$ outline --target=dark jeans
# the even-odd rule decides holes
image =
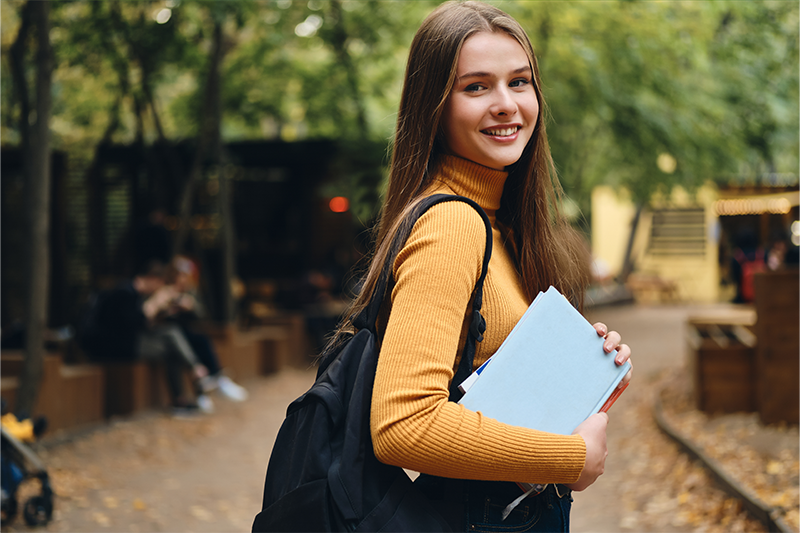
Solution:
[[[157,326],[139,333],[136,350],[136,355],[139,360],[163,360],[165,364],[167,383],[171,399],[176,406],[183,392],[183,371],[198,364],[198,358],[178,325],[171,324]]]
[[[217,355],[209,338],[202,334],[193,331],[187,328],[181,328],[187,340],[194,351],[200,363],[207,368],[209,375],[213,376],[220,373],[221,369]]]
[[[569,532],[569,518],[572,501],[571,491],[562,485],[548,485],[544,492],[535,496],[530,496],[518,504],[506,519],[502,521],[501,514],[506,506],[522,494],[522,490],[514,483],[457,480],[421,475],[415,482],[438,509],[453,531],[476,532]]]

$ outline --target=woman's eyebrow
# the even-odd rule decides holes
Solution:
[[[460,79],[473,78],[477,77],[479,78],[486,77],[490,77],[494,75],[488,72],[478,71],[473,71],[457,77]],[[527,72],[531,72],[531,67],[528,65],[515,69],[511,74],[519,74]]]

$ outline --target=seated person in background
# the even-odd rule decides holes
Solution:
[[[156,321],[162,301],[155,294],[165,285],[164,266],[158,261],[149,261],[133,278],[118,285],[115,289],[99,294],[85,317],[81,336],[82,346],[93,360],[110,362],[131,361],[164,360],[165,364],[168,389],[175,415],[187,414],[200,410],[208,412],[214,408],[208,397],[202,394],[202,380],[208,376],[209,372],[206,366],[202,364],[178,324]],[[186,367],[191,369],[197,393],[197,404],[183,395],[183,371]]]
[[[183,256],[175,256],[168,270],[167,283],[153,295],[154,304],[157,308],[156,314],[158,322],[177,324],[200,361],[208,369],[208,375],[203,378],[201,383],[205,392],[217,389],[225,396],[234,401],[244,401],[248,396],[247,391],[224,374],[213,346],[209,338],[194,328],[197,318],[202,315],[202,307],[195,294],[199,280],[198,269],[193,261]]]

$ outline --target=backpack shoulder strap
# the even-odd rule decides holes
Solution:
[[[472,315],[469,331],[459,367],[452,381],[450,389],[452,399],[459,399],[461,394],[456,386],[472,372],[475,350],[475,343],[482,341],[486,327],[486,323],[480,312],[482,307],[483,286],[488,270],[488,265],[492,252],[492,227],[487,215],[477,203],[466,197],[444,194],[437,194],[422,199],[413,209],[394,237],[369,304],[353,319],[354,326],[360,329],[367,328],[374,332],[378,316],[392,274],[392,266],[397,255],[404,245],[416,222],[428,209],[440,203],[450,201],[458,201],[466,203],[476,210],[484,222],[486,233],[485,249],[481,271],[472,294]]]

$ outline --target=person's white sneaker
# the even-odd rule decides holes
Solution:
[[[248,396],[247,390],[234,382],[229,377],[222,375],[217,380],[217,384],[220,392],[229,399],[240,402],[246,400]]]
[[[204,394],[197,395],[196,402],[198,407],[201,412],[208,414],[214,413],[214,405],[212,399],[208,395]]]

